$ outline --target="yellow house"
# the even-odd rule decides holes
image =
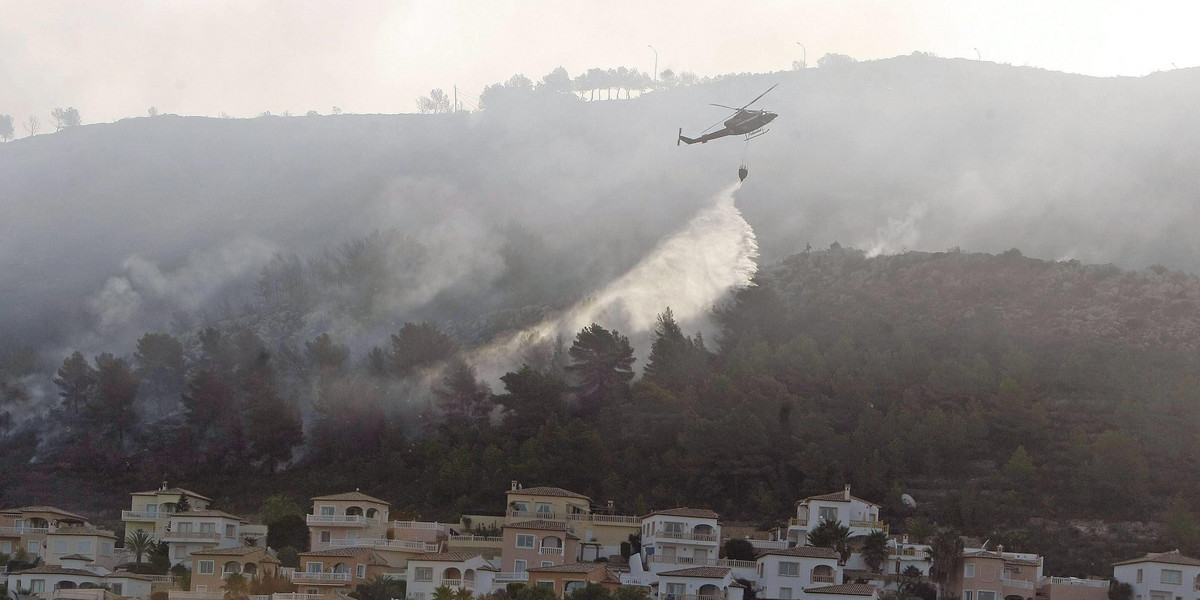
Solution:
[[[375,540],[387,540],[390,503],[357,491],[314,497],[312,513],[306,516],[306,522],[310,530],[310,546],[314,551],[334,548],[357,547],[360,539]]]
[[[191,553],[192,565],[191,586],[195,592],[221,592],[225,577],[233,573],[241,573],[251,579],[260,575],[275,574],[281,566],[280,561],[269,553],[266,548],[251,546],[202,550]]]
[[[552,590],[556,596],[561,598],[570,593],[584,588],[590,583],[600,584],[612,592],[621,584],[619,576],[608,567],[606,563],[583,562],[547,567],[529,567],[528,572],[528,585],[542,587]]]
[[[53,529],[59,526],[86,525],[88,520],[82,516],[50,506],[28,506],[0,511],[0,553],[12,554],[23,548],[30,556],[40,557],[44,554],[46,535]]]
[[[159,540],[167,529],[170,519],[177,510],[177,505],[181,497],[185,497],[192,511],[197,511],[209,509],[213,501],[209,498],[187,489],[176,487],[168,487],[165,480],[158,490],[131,493],[131,509],[122,511],[122,520],[125,524],[125,532],[130,533],[141,529]]]
[[[114,550],[116,536],[113,532],[86,525],[62,526],[51,529],[46,537],[44,561],[48,565],[62,565],[64,557],[83,557],[95,565],[111,569],[117,562]]]

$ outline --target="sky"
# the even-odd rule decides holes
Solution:
[[[416,98],[432,89],[464,89],[463,99],[475,99],[484,86],[520,73],[536,80],[561,64],[573,75],[589,68],[633,67],[648,71],[669,69],[707,75],[785,70],[806,56],[810,67],[825,53],[844,53],[862,61],[919,52],[1100,76],[1131,76],[1200,65],[1200,45],[1192,43],[1194,23],[1200,21],[1200,3],[1175,1],[1061,0],[935,0],[883,1],[849,0],[673,1],[619,0],[365,0],[346,2],[291,0],[106,0],[102,1],[0,0],[0,112],[20,121],[37,114],[45,124],[53,107],[77,106],[87,124],[145,115],[151,105],[161,113],[245,117],[263,113],[329,112],[335,106],[354,113],[414,112]]]

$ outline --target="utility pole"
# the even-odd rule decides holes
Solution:
[[[457,91],[457,87],[455,83],[454,88],[454,89],[453,112],[457,113],[458,111]]]
[[[806,56],[806,49],[804,45],[799,42],[795,42],[802,47],[802,59],[801,63],[803,69],[807,67]]]
[[[658,54],[656,49],[651,45],[647,46],[654,51],[655,60],[654,63],[654,82],[657,83],[658,71],[657,66],[658,58]]]

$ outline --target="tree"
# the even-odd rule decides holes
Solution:
[[[856,59],[844,54],[834,53],[827,53],[818,59],[817,64],[818,68],[836,68],[851,65],[857,62]]]
[[[440,386],[432,390],[438,401],[438,409],[447,425],[456,426],[485,424],[494,405],[490,400],[490,391],[487,386],[477,380],[475,369],[461,358],[456,358],[451,361],[446,370]]]
[[[612,600],[648,600],[649,596],[645,588],[640,586],[626,585],[619,585],[612,594]]]
[[[937,583],[942,594],[946,593],[945,586],[958,574],[962,567],[964,544],[958,533],[950,529],[941,529],[933,538],[929,552],[931,563],[929,573],[932,580]]]
[[[536,87],[537,91],[542,91],[563,94],[572,92],[572,80],[564,67],[559,66],[543,77]]]
[[[152,118],[152,117],[156,117],[160,114],[158,109],[154,106],[150,106],[147,110],[147,115]]]
[[[295,500],[283,494],[274,494],[264,499],[259,508],[257,514],[261,522],[269,527],[272,524],[277,522],[284,517],[292,515],[296,516],[300,516],[302,521],[305,512]],[[278,546],[271,546],[278,549]]]
[[[419,114],[440,114],[452,112],[451,100],[445,92],[440,89],[433,89],[428,96],[421,96],[416,101]]]
[[[279,464],[290,461],[293,447],[303,442],[302,422],[296,408],[285,401],[276,391],[272,371],[267,365],[263,365],[248,377],[244,386],[245,392],[246,432],[252,455],[268,473],[274,473]]]
[[[565,596],[565,600],[611,600],[611,594],[606,587],[598,583],[588,582],[584,587],[576,589]]]
[[[456,600],[454,590],[445,584],[436,587],[431,596],[431,600]]]
[[[733,560],[754,561],[757,557],[756,551],[752,543],[745,539],[737,538],[731,538],[725,542],[724,547],[725,558]]]
[[[838,521],[828,520],[823,520],[808,533],[808,543],[813,546],[831,548],[839,553],[843,564],[849,559],[852,553],[852,548],[850,544],[850,530],[848,526],[842,524]]]
[[[181,590],[189,591],[191,586],[191,577],[192,573],[185,563],[180,563],[169,568],[169,573],[172,581],[178,585]]]
[[[53,381],[60,389],[59,394],[67,411],[71,413],[77,414],[87,406],[89,398],[97,381],[97,373],[80,352],[76,351],[64,360]]]
[[[533,82],[523,75],[518,74],[513,76],[505,82],[486,86],[481,92],[479,97],[480,109],[486,110],[493,108],[499,108],[525,99],[533,91]]]
[[[189,500],[186,493],[181,493],[176,503],[176,512],[181,513],[191,512],[192,508]]]
[[[35,115],[30,115],[27,120],[23,124],[23,126],[26,131],[28,136],[31,137],[39,132],[41,128],[40,119]]]
[[[457,349],[452,339],[429,323],[415,324],[407,321],[397,333],[391,336],[392,346],[392,361],[396,374],[401,377],[407,377],[422,368],[447,360]]]
[[[298,514],[286,514],[267,524],[268,529],[266,545],[277,550],[288,547],[307,551],[310,543],[310,533],[304,518]]]
[[[90,415],[96,422],[105,425],[112,432],[116,434],[118,445],[123,445],[126,435],[136,422],[137,414],[134,410],[134,404],[137,394],[139,379],[129,368],[123,359],[119,359],[108,353],[104,353],[96,357],[96,393],[89,408]]]
[[[124,541],[125,550],[134,553],[136,564],[140,565],[142,562],[142,557],[151,553],[157,544],[152,536],[141,528],[127,535]]]
[[[54,108],[51,114],[53,122],[56,128],[56,131],[60,131],[64,128],[78,126],[82,124],[81,116],[78,110],[73,107],[65,108]]]
[[[1032,489],[1036,485],[1037,475],[1037,470],[1024,446],[1019,444],[1002,469],[1002,473],[1009,487],[1018,492],[1024,492]]]
[[[1134,587],[1129,583],[1112,580],[1109,587],[1108,594],[1109,600],[1133,600],[1134,594]]]
[[[406,598],[406,581],[402,579],[395,579],[381,575],[377,575],[366,583],[358,585],[350,595],[358,600],[390,600],[394,598]]]
[[[861,549],[861,553],[864,561],[872,572],[878,573],[889,555],[888,542],[888,536],[884,531],[878,530],[873,530],[866,536]]]
[[[0,114],[0,139],[2,139],[6,142],[12,140],[14,136],[14,123],[12,115]]]
[[[632,365],[635,360],[629,340],[615,331],[609,331],[594,322],[580,331],[568,352],[572,363],[565,368],[576,380],[574,388],[579,398],[581,411],[585,414],[595,413],[608,400],[625,396],[628,391],[628,385],[634,376]]]
[[[224,576],[224,583],[221,587],[225,592],[224,596],[225,600],[244,600],[248,598],[249,594],[250,583],[247,577],[238,571]]]
[[[503,423],[507,433],[515,439],[522,440],[534,436],[543,423],[554,415],[560,415],[566,411],[564,401],[567,388],[566,384],[553,376],[536,371],[528,365],[523,365],[519,371],[507,373],[500,378],[507,392],[496,397],[494,401],[503,407]]]
[[[289,577],[280,569],[271,569],[260,572],[251,579],[249,587],[249,594],[253,596],[268,596],[278,593],[286,593],[295,591],[295,585]]]
[[[349,358],[349,347],[334,343],[328,333],[324,333],[311,341],[305,342],[305,355],[310,365],[323,377],[343,374]]]
[[[181,343],[175,337],[165,333],[148,333],[138,340],[134,358],[138,365],[138,374],[143,378],[168,383],[177,384],[183,380],[184,363],[183,348]]]
[[[644,372],[645,378],[673,391],[678,391],[705,375],[710,356],[699,336],[694,339],[686,336],[674,318],[672,309],[668,308],[658,315],[654,339]]]

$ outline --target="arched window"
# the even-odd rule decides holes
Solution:
[[[817,565],[812,569],[811,576],[811,581],[814,583],[822,583],[831,584],[835,583],[835,573],[833,568],[827,565]]]
[[[230,561],[225,563],[222,570],[225,575],[241,572],[241,566],[238,562],[234,561]]]

